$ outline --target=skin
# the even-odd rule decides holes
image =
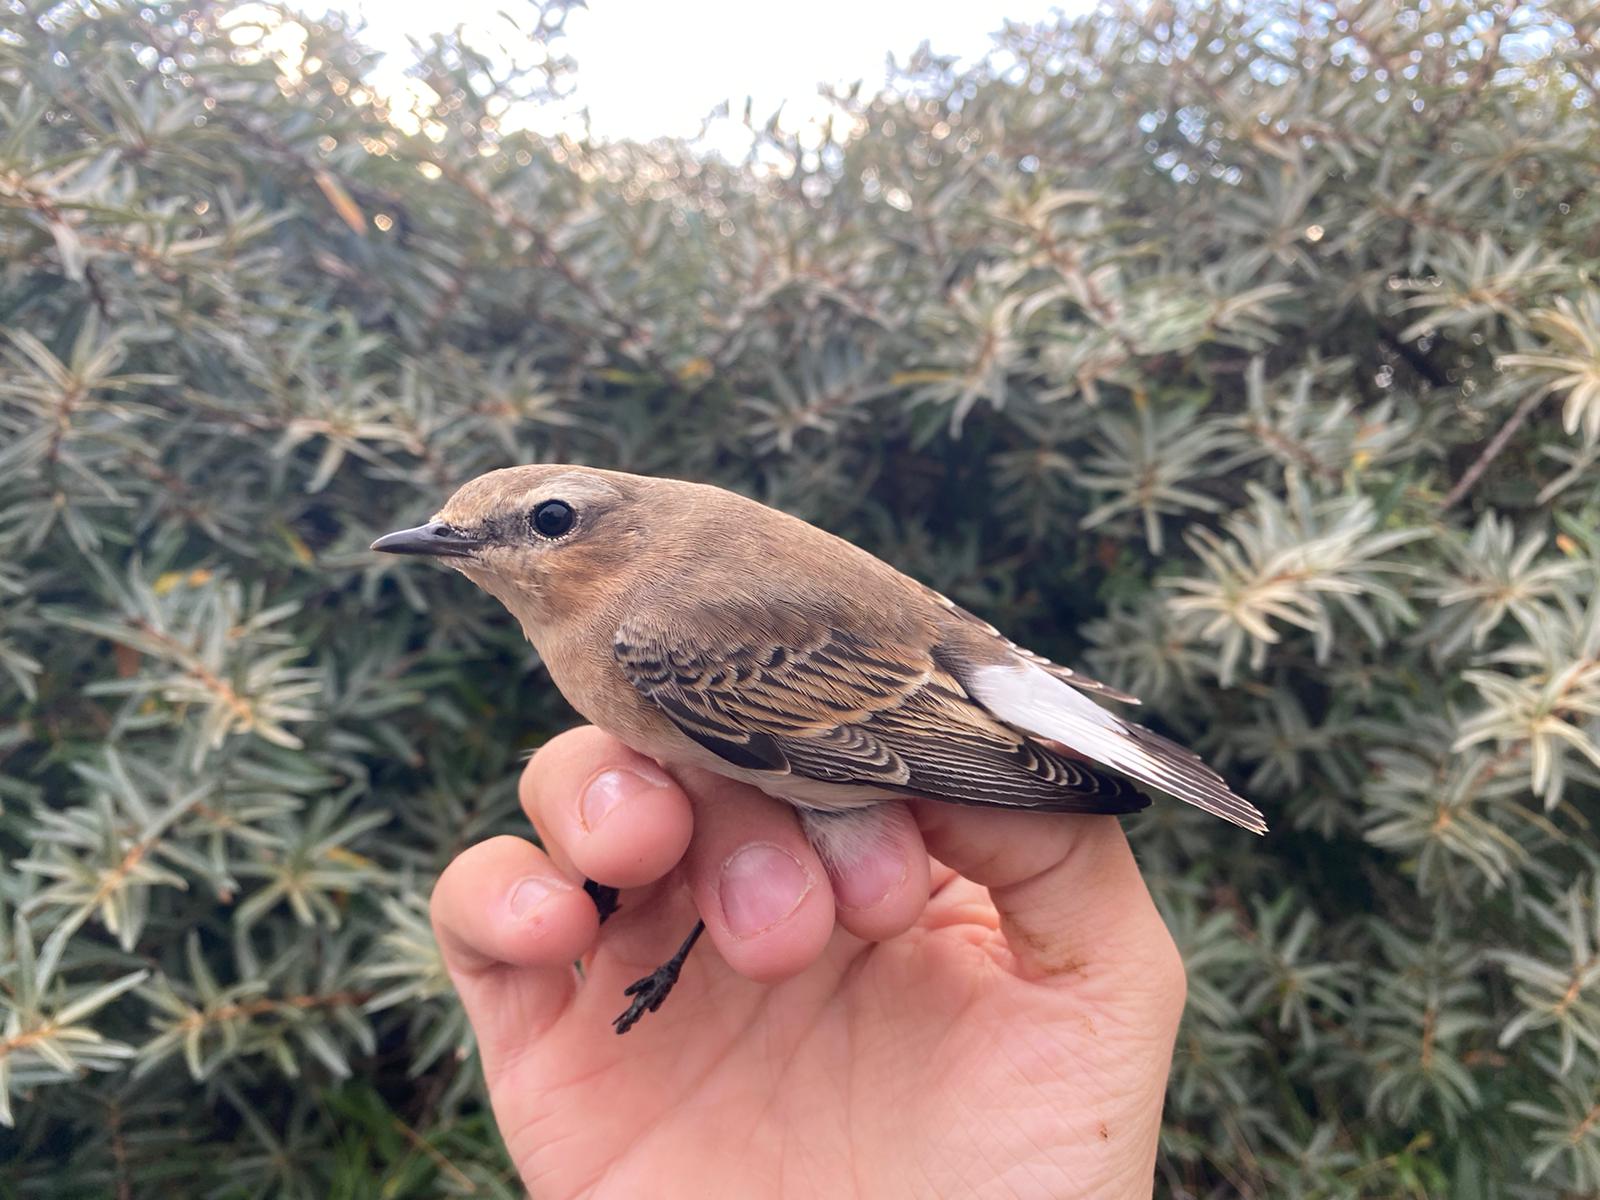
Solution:
[[[431,901],[436,934],[477,1035],[496,1119],[526,1187],[541,1200],[655,1197],[1149,1197],[1162,1100],[1185,991],[1184,969],[1114,817],[976,809],[918,800],[900,810],[878,850],[829,875],[789,807],[744,784],[687,767],[666,772],[607,734],[585,727],[552,740],[532,759],[521,781],[522,802],[545,847],[507,836],[468,849],[442,874]],[[714,951],[699,949],[663,1007],[623,1039],[610,1030],[621,988],[663,960],[699,911]],[[583,875],[624,889],[621,910],[603,927],[580,885]]]

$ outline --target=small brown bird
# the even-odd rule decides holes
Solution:
[[[553,463],[492,471],[462,486],[428,524],[380,537],[372,550],[439,557],[494,596],[518,619],[564,696],[587,720],[664,765],[691,765],[743,781],[796,806],[808,837],[824,859],[839,865],[873,837],[886,801],[906,797],[1057,812],[1128,813],[1148,805],[1135,782],[1171,794],[1258,834],[1267,829],[1262,816],[1192,752],[1099,706],[1089,695],[1132,704],[1137,700],[1015,645],[985,622],[867,552],[793,517],[717,487]],[[703,925],[699,924],[671,961],[627,990],[635,999],[616,1023],[620,1033],[664,1000]],[[614,891],[591,887],[604,916],[615,905]]]

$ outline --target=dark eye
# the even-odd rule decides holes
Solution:
[[[570,505],[558,500],[551,500],[540,504],[533,511],[530,517],[530,522],[534,530],[542,537],[554,539],[566,534],[573,526],[575,515]]]

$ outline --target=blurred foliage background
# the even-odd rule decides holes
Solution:
[[[517,10],[531,50],[513,71],[448,35],[422,45],[403,101],[376,93],[358,32],[258,5],[0,2],[0,1033],[0,1196],[404,1196],[516,1194],[479,1093],[469,1039],[426,931],[429,882],[454,852],[519,823],[512,786],[520,755],[573,720],[510,620],[453,575],[368,554],[375,533],[426,517],[456,484],[485,469],[544,458],[690,477],[736,487],[859,541],[1059,661],[1080,662],[1143,697],[1152,721],[1218,761],[1274,824],[1261,841],[1169,802],[1128,822],[1193,979],[1169,1100],[1157,1189],[1174,1197],[1557,1197],[1600,1192],[1600,277],[1600,8],[1534,0],[1158,0],[1001,35],[982,65],[914,55],[886,94],[839,93],[827,127],[755,123],[750,160],[731,164],[674,143],[608,145],[526,132],[518,117],[568,88],[560,0]]]

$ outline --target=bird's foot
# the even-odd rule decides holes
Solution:
[[[677,981],[681,970],[681,963],[668,962],[650,975],[636,981],[626,989],[625,994],[633,997],[628,1009],[613,1021],[617,1034],[627,1033],[646,1012],[655,1012],[664,1001]]]
[[[632,997],[628,1009],[616,1018],[613,1023],[618,1035],[628,1032],[646,1012],[655,1012],[668,996],[678,979],[686,959],[704,929],[704,922],[697,922],[696,926],[674,955],[649,975],[635,981],[625,989],[625,994]]]

